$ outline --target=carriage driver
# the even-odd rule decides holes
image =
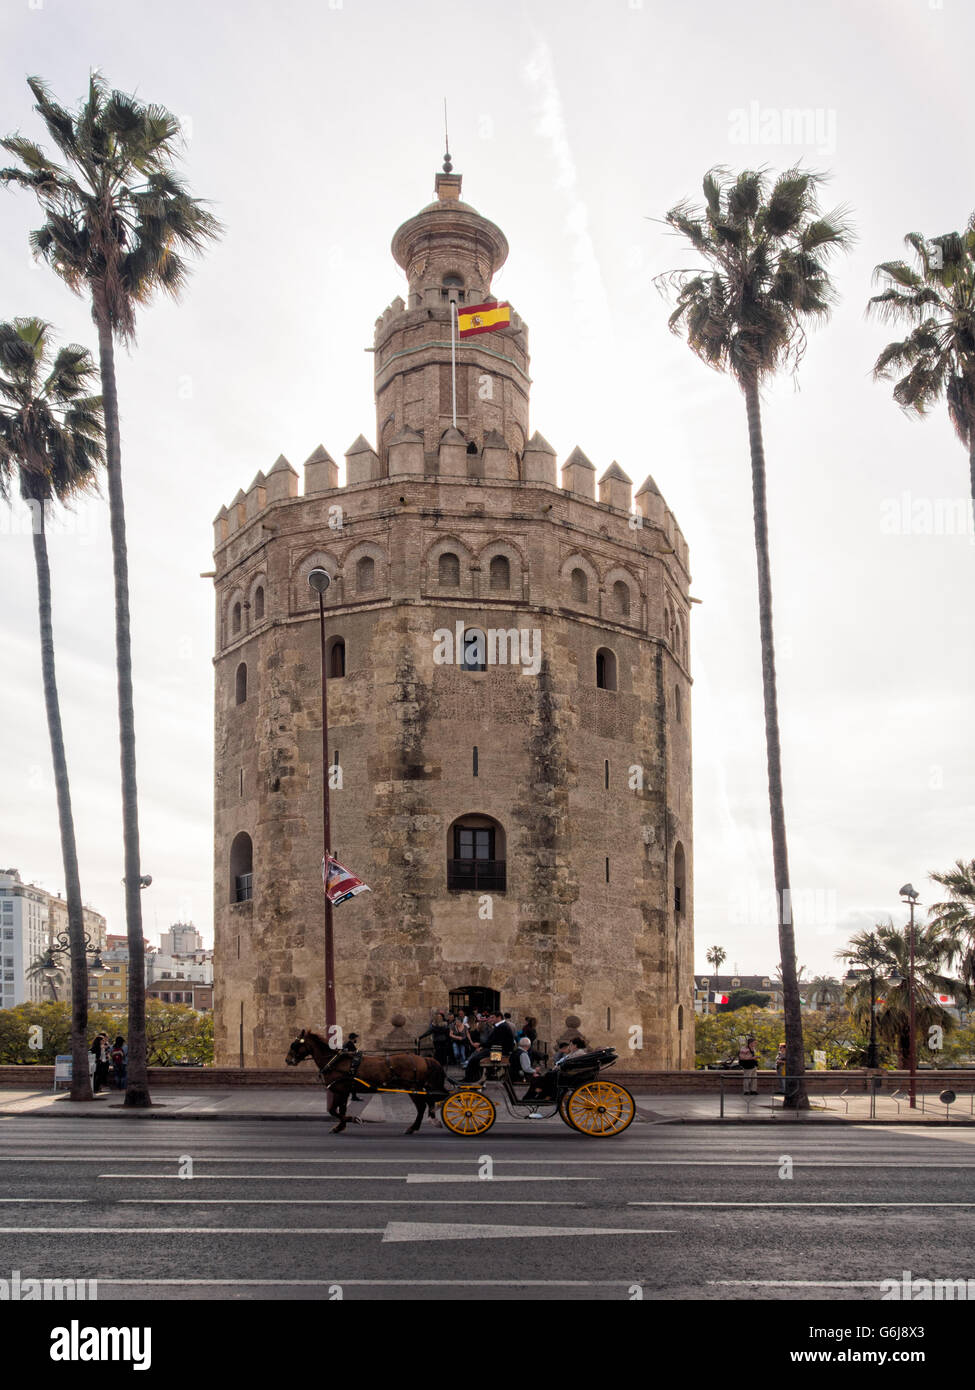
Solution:
[[[514,1049],[514,1034],[512,1028],[504,1020],[500,1013],[495,1012],[487,1014],[490,1030],[486,1039],[482,1039],[482,1046],[472,1054],[465,1069],[464,1081],[478,1081],[481,1075],[481,1061],[490,1058],[491,1052],[500,1050],[504,1061],[508,1061]]]

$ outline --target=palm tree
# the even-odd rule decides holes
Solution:
[[[838,980],[832,977],[817,976],[809,982],[807,989],[807,997],[810,1009],[827,1008],[843,999],[843,988]]]
[[[915,268],[901,261],[883,263],[875,268],[875,279],[887,287],[869,301],[868,308],[887,322],[904,322],[913,327],[905,340],[888,344],[873,367],[876,379],[895,379],[894,400],[908,412],[923,417],[944,395],[952,425],[969,455],[972,507],[975,518],[975,212],[963,233],[950,233],[927,240],[917,233],[908,233],[904,242],[915,252]]]
[[[706,960],[712,966],[715,976],[720,972],[720,968],[726,958],[727,952],[719,946],[713,945],[706,953]]]
[[[785,1102],[790,1109],[809,1107],[803,1081],[804,1054],[783,798],[773,635],[765,469],[760,400],[761,387],[783,369],[795,370],[806,346],[805,322],[826,320],[835,295],[826,267],[831,253],[848,246],[852,238],[843,211],[821,214],[816,203],[822,177],[794,168],[778,176],[771,187],[764,171],[744,171],[735,177],[723,169],[712,169],[703,180],[704,208],[682,202],[670,210],[664,220],[687,241],[705,264],[657,278],[677,296],[668,326],[677,334],[686,333],[689,346],[708,366],[733,374],[745,397],[750,444],[773,861],[782,970],[788,1074],[797,1079]]]
[[[127,556],[114,341],[134,342],[136,309],[148,303],[158,289],[177,297],[187,275],[185,252],[198,252],[219,232],[219,224],[186,190],[173,171],[180,131],[178,120],[162,106],[145,104],[108,86],[98,73],[90,77],[88,97],[75,115],[58,105],[39,78],[27,79],[38,110],[65,163],[57,164],[37,145],[18,134],[0,142],[21,164],[0,171],[0,179],[34,191],[46,220],[31,236],[32,247],[75,292],[89,295],[98,335],[100,372],[106,419],[107,471],[114,570],[116,642],[122,788],[125,902],[130,966],[128,1106],[150,1106],[146,1057],[144,960]]]
[[[43,686],[54,771],[65,885],[72,972],[72,1100],[88,1100],[92,1097],[87,1060],[87,963],[78,859],[55,668],[50,573],[46,537],[46,512],[52,500],[64,503],[95,484],[97,469],[103,460],[103,419],[101,398],[86,394],[97,373],[88,350],[78,346],[63,347],[54,356],[50,325],[37,318],[23,318],[0,324],[0,494],[6,498],[15,479],[33,514],[33,543],[37,580]]]
[[[867,968],[847,993],[848,1008],[860,1028],[869,1027],[871,996],[869,966],[873,965],[884,997],[877,1002],[876,1030],[882,1044],[896,1051],[900,1069],[906,1069],[910,1063],[910,928],[898,929],[889,921],[871,930],[854,933],[842,957]],[[936,994],[954,992],[955,982],[942,972],[958,952],[958,938],[936,922],[914,928],[916,1034],[923,1039],[934,1024],[949,1032],[955,1020],[938,1002]]]
[[[969,1008],[975,995],[975,859],[968,862],[958,859],[953,869],[942,873],[931,873],[930,878],[949,890],[946,901],[930,905],[929,919],[960,939],[962,947],[960,952],[959,985]]]

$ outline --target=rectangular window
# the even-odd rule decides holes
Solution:
[[[610,880],[610,862],[609,857],[606,857],[605,862],[605,880],[608,884]]]
[[[468,828],[460,827],[455,830],[455,858],[468,860],[473,859],[494,860],[494,830],[490,828]]]
[[[479,763],[478,746],[473,746],[472,768],[473,776],[478,778],[479,772]]]

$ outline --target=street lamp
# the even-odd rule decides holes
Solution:
[[[909,903],[910,913],[909,982],[909,1054],[910,1082],[909,1086],[910,1108],[916,1108],[916,1022],[915,999],[915,936],[914,913],[918,895],[912,884],[906,883],[899,891],[900,898]]]
[[[331,1040],[336,1019],[332,906],[327,893],[327,872],[330,853],[330,814],[328,761],[327,674],[324,603],[324,595],[331,582],[330,575],[322,568],[315,567],[308,575],[309,587],[318,594],[320,623],[322,735],[323,841],[323,866],[325,897],[325,999],[326,1035]]]
[[[41,965],[41,971],[50,982],[63,972],[63,968],[53,957],[70,956],[70,941],[68,933],[60,932],[56,939],[56,943],[49,943],[46,955]],[[85,934],[85,951],[86,957],[94,951],[94,959],[87,967],[89,975],[100,977],[108,971],[101,959],[99,948],[93,946],[89,935]]]

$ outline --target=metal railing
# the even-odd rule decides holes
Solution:
[[[767,1105],[770,1119],[790,1114],[797,1120],[809,1110],[786,1106],[787,1090],[801,1079],[812,1108],[827,1109],[829,1100],[842,1102],[845,1116],[849,1116],[851,1104],[861,1099],[868,1102],[865,1119],[876,1120],[878,1100],[891,1102],[896,1108],[897,1117],[911,1103],[902,1077],[888,1079],[882,1074],[856,1077],[857,1085],[845,1085],[842,1090],[824,1086],[820,1079],[826,1076],[839,1080],[837,1072],[806,1071],[801,1078],[777,1075],[772,1080],[766,1072],[762,1077],[766,1084],[762,1086],[754,1071],[730,1070],[717,1072],[719,1083],[719,1118],[726,1119],[726,1096],[740,1095],[744,1101],[745,1115],[751,1114],[753,1106]],[[918,1077],[915,1087],[916,1104],[915,1113],[935,1115],[950,1124],[953,1112],[958,1119],[975,1117],[975,1080],[963,1090],[956,1081],[937,1080],[929,1074],[931,1079]],[[756,1090],[744,1089],[745,1077],[756,1077]],[[940,1098],[946,1093],[954,1098],[946,1102]],[[893,1085],[894,1090],[885,1090],[885,1082]],[[741,1114],[741,1109],[730,1112],[736,1116]]]
[[[506,891],[506,861],[479,859],[449,859],[447,863],[447,888],[453,890],[490,891]]]

